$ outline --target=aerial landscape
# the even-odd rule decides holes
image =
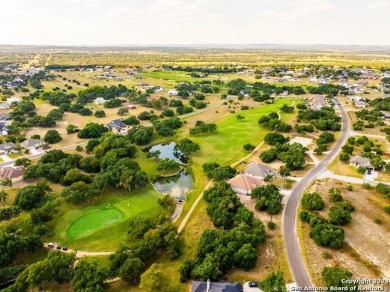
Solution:
[[[347,6],[330,0],[296,1],[274,0],[248,1],[246,11],[236,3],[222,4],[222,0],[151,0],[143,1],[63,0],[55,7],[46,0],[36,2],[2,0],[0,26],[0,48],[0,291],[11,292],[27,291],[234,292],[335,291],[390,291],[390,32],[385,21],[390,10],[390,1],[355,2],[350,21],[356,21],[363,12],[375,32],[366,31],[366,25],[345,26]]]

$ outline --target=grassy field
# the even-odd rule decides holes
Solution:
[[[59,244],[66,245],[72,249],[91,251],[110,251],[116,249],[126,236],[128,220],[133,217],[138,216],[150,217],[159,213],[161,209],[157,201],[160,195],[150,187],[144,189],[132,191],[133,192],[117,191],[103,195],[99,203],[80,208],[76,208],[69,206],[69,210],[66,211],[53,221],[53,232],[51,236],[45,240],[49,241],[58,242]]]
[[[153,72],[147,72],[140,74],[143,76],[152,78],[157,79],[170,80],[174,81],[187,82],[194,82],[198,81],[215,79],[217,78],[204,77],[206,78],[197,78],[191,77],[189,72],[171,71],[155,71]]]

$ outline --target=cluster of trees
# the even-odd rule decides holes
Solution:
[[[66,200],[73,203],[77,203],[88,200],[95,197],[108,188],[112,188],[117,189],[122,188],[130,190],[136,188],[140,188],[148,183],[147,175],[141,170],[137,162],[131,159],[135,157],[136,153],[136,148],[127,137],[110,133],[99,139],[90,139],[86,147],[87,151],[93,151],[96,157],[83,157],[77,154],[67,154],[60,150],[53,150],[44,155],[41,159],[38,164],[32,165],[27,168],[24,175],[24,179],[45,177],[44,178],[57,183],[61,183],[66,186],[63,190],[61,194]]]
[[[309,86],[308,89],[308,90],[310,94],[314,94],[327,95],[328,97],[332,97],[336,96],[340,93],[346,95],[348,94],[348,91],[344,86],[331,84],[322,84],[316,87]]]
[[[181,120],[176,117],[172,117],[174,118],[170,118],[163,120],[154,120],[153,123],[156,132],[161,136],[165,137],[172,136],[175,134],[175,130],[179,129],[183,124]]]
[[[85,127],[78,132],[77,137],[83,139],[98,138],[102,136],[104,133],[108,131],[108,128],[101,124],[93,123],[88,123]]]
[[[339,189],[332,188],[327,192],[333,204],[329,211],[329,220],[322,217],[319,217],[314,214],[307,211],[319,211],[325,209],[325,203],[319,193],[306,193],[302,198],[301,202],[305,210],[300,213],[301,220],[310,224],[311,229],[310,236],[318,245],[336,249],[341,248],[344,244],[344,229],[340,225],[348,224],[352,219],[351,214],[355,209],[349,201],[344,200]]]
[[[349,161],[351,156],[352,156],[356,146],[363,146],[363,151],[360,155],[369,159],[374,168],[378,170],[384,169],[386,171],[390,171],[390,164],[382,160],[381,154],[383,154],[383,151],[379,145],[375,145],[373,141],[369,139],[365,136],[361,136],[357,138],[353,137],[349,137],[346,144],[342,147],[342,151],[339,157],[340,161],[347,162]],[[366,168],[361,168],[357,170],[362,174],[366,173]]]
[[[370,106],[372,106],[376,109],[380,111],[390,111],[390,98],[388,97],[384,97],[386,98],[377,98],[369,101]]]
[[[25,232],[12,225],[11,225],[0,231],[0,265],[4,266],[8,265],[14,261],[17,256],[21,253],[25,251],[34,251],[43,245],[40,237],[37,233],[33,232]]]
[[[276,215],[281,211],[282,207],[282,200],[283,196],[280,192],[277,186],[273,184],[270,184],[263,186],[253,189],[251,195],[252,199],[256,199],[257,200],[255,208],[260,211],[265,211],[271,215],[271,221],[272,219],[272,215]]]
[[[317,148],[315,148],[314,152],[319,155],[321,155],[323,152],[328,150],[328,143],[334,142],[335,141],[335,137],[334,134],[326,131],[322,133],[321,134],[317,140],[316,139]]]
[[[27,267],[23,267],[23,270],[18,275],[14,284],[7,288],[7,291],[11,292],[22,291],[28,291],[37,289],[44,290],[49,283],[55,282],[61,284],[70,283],[75,291],[95,291],[100,292],[105,291],[106,287],[105,281],[109,275],[108,269],[100,268],[98,262],[95,260],[87,260],[83,259],[79,260],[76,267],[75,266],[76,257],[74,253],[69,254],[58,251],[50,251],[45,259],[32,264]]]
[[[237,171],[233,168],[229,166],[221,166],[217,163],[213,162],[215,163],[204,163],[202,167],[204,171],[209,179],[213,179],[217,181],[220,181],[228,179],[233,177],[236,175]]]
[[[213,123],[208,123],[208,124],[202,121],[196,121],[195,127],[190,129],[190,135],[209,134],[214,133],[217,129],[217,125]]]
[[[263,162],[269,163],[277,159],[281,160],[289,170],[293,170],[302,169],[305,164],[305,152],[308,150],[301,145],[297,143],[291,144],[278,144],[268,150],[264,151],[259,155]]]
[[[199,144],[194,142],[191,140],[187,138],[183,138],[176,143],[175,148],[179,149],[179,150],[187,156],[189,156],[195,153],[200,150],[200,148]]]
[[[339,267],[325,267],[322,272],[322,278],[328,288],[335,287],[339,288],[339,290],[348,291],[354,291],[358,290],[358,286],[357,284],[349,283],[345,280],[351,279],[353,275],[351,272],[343,268]]]
[[[305,94],[305,90],[300,86],[287,86],[285,85],[281,86],[273,84],[259,82],[249,83],[242,79],[238,78],[230,81],[227,84],[228,90],[228,94],[234,95],[238,95],[243,90],[251,90],[250,96],[256,101],[264,101],[270,99],[272,94],[280,94],[286,91],[296,95],[300,95]]]
[[[124,280],[133,284],[139,284],[141,279],[141,275],[145,272],[148,262],[155,256],[157,252],[165,251],[171,259],[175,259],[181,255],[182,249],[182,238],[177,234],[177,229],[171,222],[169,217],[162,215],[152,219],[140,217],[136,217],[130,220],[128,235],[128,242],[110,256],[110,275],[118,275]]]
[[[254,218],[253,213],[243,206],[236,195],[232,190],[229,185],[221,182],[205,192],[204,198],[207,203],[207,211],[215,226],[222,229],[210,230],[204,230],[199,244],[196,258],[184,262],[180,270],[181,282],[191,278],[216,281],[222,279],[227,271],[234,267],[248,270],[254,267],[257,259],[256,248],[266,239],[265,228],[262,222]]]
[[[265,128],[271,130],[275,130],[281,132],[288,132],[292,130],[292,126],[284,122],[279,119],[279,115],[277,113],[273,112],[267,116],[262,116],[257,122]]]
[[[77,103],[84,104],[90,103],[91,102],[98,97],[101,97],[109,101],[110,100],[114,99],[117,97],[122,96],[127,94],[129,90],[128,90],[126,86],[120,85],[116,86],[112,86],[108,87],[104,86],[98,86],[90,87],[84,90],[79,91],[78,94],[77,99]]]
[[[320,110],[304,109],[299,111],[297,121],[300,122],[302,121],[311,123],[315,127],[319,130],[324,131],[340,131],[341,127],[341,117],[336,114],[333,108],[328,107],[324,107]]]

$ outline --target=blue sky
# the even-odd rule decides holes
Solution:
[[[390,12],[390,0],[236,0],[232,1],[226,0],[0,0],[0,43],[5,44],[95,45],[191,44],[252,44],[257,43],[312,44],[385,45],[390,45],[390,25],[388,19]]]

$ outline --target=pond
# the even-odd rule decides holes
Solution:
[[[188,161],[188,157],[178,149],[175,147],[177,143],[172,142],[171,143],[163,144],[159,144],[154,146],[147,150],[150,152],[159,151],[160,151],[158,158],[163,159],[167,158],[175,161],[179,163],[187,163]]]
[[[174,199],[184,200],[187,193],[193,189],[193,181],[192,176],[185,170],[176,176],[165,178],[161,178],[156,180],[153,185],[158,192],[162,194],[167,194],[171,195]]]

